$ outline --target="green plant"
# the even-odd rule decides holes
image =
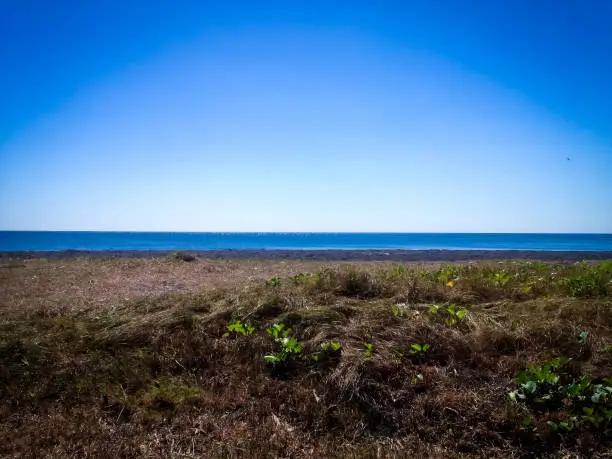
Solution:
[[[241,323],[240,320],[235,320],[234,322],[230,322],[227,327],[228,331],[222,336],[227,337],[232,333],[240,334],[243,336],[248,336],[254,332],[255,328],[251,324],[247,323]]]
[[[336,342],[325,342],[320,345],[321,352],[315,353],[312,357],[314,361],[319,361],[322,357],[337,354],[341,351],[341,344]]]
[[[401,304],[396,304],[391,306],[391,310],[395,318],[396,317],[403,317],[407,315],[408,314],[408,310],[406,309],[406,305],[403,303],[399,303]]]
[[[372,355],[374,351],[373,345],[370,343],[364,343],[365,351],[363,351],[362,355],[366,358],[370,358]]]
[[[518,389],[509,393],[510,399],[514,401],[521,400],[527,400],[539,403],[544,403],[553,399],[557,394],[557,384],[560,378],[556,371],[559,367],[568,363],[570,359],[556,359],[541,366],[533,365],[529,366],[527,370],[518,372],[515,377],[515,381],[519,385]]]
[[[274,339],[274,341],[280,345],[280,350],[275,353],[263,356],[265,361],[274,365],[280,364],[286,361],[291,354],[300,354],[302,350],[302,345],[298,343],[297,339],[290,336],[292,332],[291,328],[285,328],[284,324],[275,324],[271,327],[266,329],[267,333]]]
[[[464,267],[456,265],[448,265],[440,270],[438,274],[438,279],[445,284],[459,280],[464,270]]]
[[[600,272],[594,271],[590,271],[583,275],[572,276],[564,278],[559,281],[559,285],[570,293],[573,297],[591,297],[606,294],[605,282]]]
[[[531,410],[540,411],[570,410],[571,415],[567,420],[559,422],[549,421],[548,426],[555,432],[570,431],[583,424],[587,424],[597,428],[608,428],[612,423],[612,379],[608,378],[596,382],[584,375],[577,377],[563,370],[571,359],[561,358],[544,364],[540,366],[532,365],[527,370],[518,372],[515,378],[518,388],[508,394],[510,399],[516,403],[525,403]]]
[[[430,347],[430,345],[428,344],[412,344],[409,352],[410,352],[411,355],[422,355],[426,354]]]
[[[400,278],[405,277],[408,273],[408,271],[406,267],[402,265],[399,265],[392,268],[387,271],[387,276],[392,279],[395,278]]]
[[[281,279],[278,277],[274,277],[266,282],[266,285],[274,287],[282,285],[281,284]]]
[[[297,285],[306,283],[313,280],[317,281],[316,280],[310,273],[300,273],[288,278],[288,279]]]
[[[598,271],[605,274],[612,274],[612,260],[607,260],[599,263],[595,268]]]
[[[583,331],[579,334],[578,338],[578,342],[581,346],[585,346],[588,344],[589,338],[589,334],[587,331]]]
[[[444,321],[447,325],[452,326],[458,322],[464,319],[468,311],[464,308],[458,309],[455,304],[449,304],[446,308],[442,308],[438,305],[431,305],[427,313],[431,316],[445,316]]]
[[[322,351],[329,352],[336,352],[340,350],[341,348],[341,344],[336,342],[323,342],[325,343],[321,343],[320,348],[321,346]]]
[[[503,287],[510,281],[510,277],[508,273],[504,271],[494,273],[490,273],[488,277],[489,282],[493,284],[498,287]]]

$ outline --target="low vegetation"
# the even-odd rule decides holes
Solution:
[[[547,264],[532,261],[438,266],[340,265],[260,279],[249,279],[197,293],[185,291],[98,302],[71,309],[71,289],[53,296],[40,292],[10,308],[3,307],[0,322],[0,455],[11,457],[540,457],[609,457],[612,447],[612,262]],[[14,292],[27,267],[15,266],[1,272],[2,292]],[[172,269],[187,269],[174,258],[159,261]],[[61,276],[58,262],[44,268]],[[211,262],[194,259],[189,267]]]

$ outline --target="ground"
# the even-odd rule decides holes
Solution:
[[[79,258],[49,260],[1,259],[0,273],[0,456],[24,457],[607,457],[612,451],[612,263],[511,261],[452,264],[377,262],[356,263],[288,260],[208,260],[174,255],[160,258],[125,259]]]

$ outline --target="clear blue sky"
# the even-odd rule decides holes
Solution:
[[[419,1],[154,1],[0,0],[0,229],[31,230],[525,232],[612,232],[612,2],[607,0]]]

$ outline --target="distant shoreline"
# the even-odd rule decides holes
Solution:
[[[230,250],[181,250],[203,259],[244,259],[267,260],[303,260],[326,261],[396,261],[400,262],[465,261],[496,260],[526,260],[559,261],[602,260],[612,259],[612,251],[556,251],[534,250],[349,250],[329,249],[325,250]],[[127,259],[142,258],[156,258],[165,257],[177,251],[163,250],[103,250],[99,251],[85,250],[63,250],[61,251],[34,251],[0,252],[0,260],[13,259],[41,259],[58,260],[82,257],[95,258],[123,258]]]

